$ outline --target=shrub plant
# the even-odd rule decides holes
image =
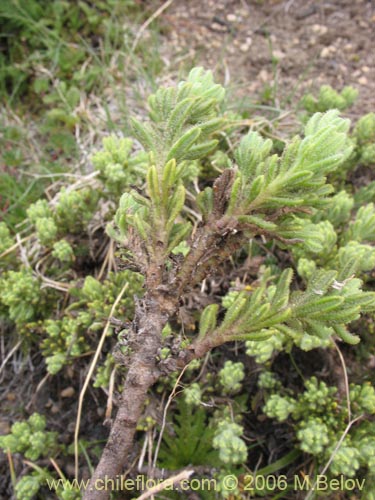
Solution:
[[[186,387],[171,422],[176,437],[164,433],[159,452],[159,464],[170,469],[196,464],[214,466],[217,476],[229,472],[242,473],[251,448],[245,437],[245,418],[249,403],[244,386],[248,381],[244,351],[260,363],[270,363],[277,352],[329,350],[338,343],[354,347],[372,329],[375,294],[371,289],[375,259],[375,209],[371,199],[372,186],[351,190],[346,181],[357,167],[373,168],[374,116],[366,115],[350,132],[350,122],[324,102],[324,113],[318,110],[325,91],[314,105],[318,109],[278,153],[266,131],[244,130],[241,117],[225,114],[225,91],[209,72],[197,67],[178,85],[159,88],[148,100],[148,115],[144,120],[132,119],[133,139],[111,135],[103,141],[103,149],[91,157],[95,171],[55,191],[49,199],[40,199],[27,209],[27,227],[22,242],[2,223],[0,264],[2,268],[0,314],[14,324],[24,348],[37,349],[42,353],[48,374],[58,377],[96,349],[103,328],[106,334],[101,362],[96,371],[94,387],[108,389],[112,374],[117,371],[118,408],[90,483],[120,474],[133,463],[137,430],[161,432],[157,420],[144,413],[150,392],[172,388],[181,369],[193,381]],[[339,402],[336,388],[312,377],[299,394],[283,386],[270,372],[263,372],[258,382],[265,399],[264,414],[281,422],[291,420],[296,446],[321,464],[331,456],[337,435],[344,430],[348,417],[347,402],[362,420],[353,426],[330,464],[330,473],[351,476],[373,458],[369,415],[374,413],[374,390],[368,383],[352,385],[346,402]],[[18,425],[0,443],[3,448],[38,461],[41,442],[27,439],[35,418]],[[200,360],[214,350],[224,355],[225,344],[236,345],[242,360],[232,358],[222,361],[217,379],[207,374],[199,379]],[[109,498],[110,492],[88,488],[82,497],[92,500]],[[56,434],[45,431],[43,451],[51,457]],[[39,470],[30,479],[36,492],[42,481]],[[241,267],[254,260],[258,265],[242,277]],[[354,92],[345,92],[332,100],[354,98]],[[370,464],[366,473],[375,474]],[[220,495],[227,496],[224,486]]]

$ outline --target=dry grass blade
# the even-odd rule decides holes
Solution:
[[[62,480],[64,480],[66,479],[60,468],[57,463],[54,459],[50,457],[50,461],[55,469],[57,473]]]
[[[171,477],[160,483],[151,488],[138,497],[137,500],[145,500],[162,491],[165,489],[189,479],[194,472],[194,470],[185,470],[176,475]]]
[[[177,387],[179,386],[180,381],[189,365],[188,363],[183,369],[177,379],[172,391],[169,396],[163,412],[163,419],[161,428],[154,456],[153,463],[153,468],[155,468],[162,439],[166,423],[166,418],[168,409],[172,401],[176,394]]]
[[[112,370],[109,381],[109,389],[108,394],[107,405],[105,415],[105,419],[108,420],[111,418],[112,411],[113,407],[113,397],[115,381],[116,367]]]
[[[164,4],[157,9],[143,24],[140,28],[136,36],[132,46],[131,51],[134,52],[144,32],[153,21],[158,17],[172,4],[174,0],[167,0]]]
[[[6,356],[2,363],[0,367],[0,377],[8,361],[16,351],[17,351],[21,344],[21,341],[19,341],[9,352]]]
[[[129,283],[126,283],[118,295],[112,307],[107,321],[93,358],[93,359],[83,385],[79,398],[77,416],[74,437],[75,468],[75,476],[78,480],[78,471],[79,447],[78,442],[79,434],[83,403],[84,397],[98,360],[106,337],[111,324],[110,319],[113,315],[123,295],[128,287]]]
[[[30,239],[34,236],[35,236],[35,233],[32,234],[21,239],[17,238],[17,243],[16,243],[10,247],[0,254],[0,259],[8,255],[13,251],[17,249],[20,245]]]
[[[345,386],[345,390],[347,402],[348,418],[349,423],[351,419],[351,406],[350,397],[349,382],[348,377],[345,360],[336,342],[334,340],[334,345],[337,351],[340,358],[340,361],[342,365]]]
[[[320,477],[324,476],[330,466],[341,446],[345,438],[349,432],[354,423],[355,423],[364,417],[361,415],[350,421],[344,431],[336,445],[329,459],[322,470],[317,476]],[[310,500],[314,494],[316,489],[317,484],[317,480],[315,480],[308,494],[305,498],[305,500]]]

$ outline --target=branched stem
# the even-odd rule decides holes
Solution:
[[[156,382],[160,375],[157,365],[157,355],[161,345],[161,332],[165,321],[165,317],[158,303],[146,295],[141,303],[142,307],[138,306],[133,324],[133,329],[137,324],[137,330],[132,332],[136,338],[136,348],[126,378],[120,401],[120,405],[113,423],[108,440],[98,465],[91,479],[89,486],[84,495],[85,500],[104,500],[110,497],[110,490],[103,487],[107,479],[115,479],[117,475],[121,474],[128,459],[132,446],[137,424],[142,412],[149,388]]]
[[[148,390],[157,381],[161,374],[157,364],[158,354],[161,347],[161,332],[169,317],[177,310],[180,298],[187,288],[195,284],[201,276],[200,266],[209,248],[221,248],[225,259],[228,251],[224,245],[218,247],[218,241],[231,239],[229,233],[223,236],[211,220],[196,233],[192,246],[192,250],[180,271],[177,282],[178,288],[173,290],[168,293],[157,291],[158,286],[162,285],[161,263],[151,266],[146,276],[146,294],[144,298],[137,306],[130,336],[132,340],[133,357],[126,378],[120,401],[120,405],[113,423],[108,440],[98,465],[91,479],[89,486],[84,495],[84,500],[106,500],[111,493],[101,488],[107,479],[114,479],[123,471],[128,459],[133,442],[137,424],[142,413]],[[197,340],[189,349],[182,351],[177,362],[172,369],[183,369],[192,359],[201,357],[217,345],[223,343],[221,338]],[[229,246],[229,251],[234,249]]]

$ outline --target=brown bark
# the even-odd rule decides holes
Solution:
[[[146,304],[150,301],[145,299],[143,303],[146,307],[136,313],[136,318],[134,322],[135,348],[127,375],[118,410],[110,432],[109,437],[97,467],[83,496],[83,500],[107,500],[111,492],[111,479],[116,480],[124,471],[133,442],[137,424],[141,416],[149,388],[157,381],[161,374],[157,365],[158,353],[161,346],[161,331],[166,322],[167,315],[160,308],[159,303],[151,300],[151,306]],[[191,347],[180,353],[179,358],[170,370],[181,369],[192,360],[200,357],[222,342],[217,339],[214,343],[207,338],[202,341],[193,343]]]
[[[145,299],[137,307],[135,318],[130,336],[130,347],[134,349],[130,366],[126,378],[118,410],[110,432],[109,437],[97,467],[83,496],[83,500],[107,500],[111,492],[109,479],[116,480],[124,470],[133,443],[138,421],[141,416],[149,388],[157,381],[161,374],[157,365],[158,353],[161,346],[161,332],[172,310],[177,307],[178,301],[177,295],[169,299],[168,304],[162,295],[150,297],[147,293]],[[206,340],[202,343],[194,343],[191,348],[184,351],[178,361],[170,371],[182,368],[194,358],[200,357],[215,346]],[[106,481],[109,486],[105,489]],[[163,303],[164,309],[160,308]]]
[[[145,299],[141,302],[145,309],[138,310],[134,324],[134,351],[125,382],[118,411],[112,426],[108,440],[96,469],[83,496],[84,500],[104,500],[110,498],[110,482],[108,488],[104,488],[106,480],[113,479],[123,472],[133,441],[138,421],[142,413],[148,390],[156,381],[160,375],[156,365],[158,352],[161,345],[161,331],[165,322],[165,316],[159,307],[158,303],[152,300]]]

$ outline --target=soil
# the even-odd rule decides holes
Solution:
[[[161,16],[167,31],[164,50],[177,52],[174,57],[193,59],[195,63],[222,73],[227,84],[235,84],[237,96],[260,97],[272,89],[275,105],[282,107],[309,91],[317,91],[322,84],[331,84],[337,91],[350,84],[359,90],[359,98],[349,113],[354,118],[375,108],[375,13],[374,4],[366,0],[333,0],[329,1],[309,0],[260,0],[256,1],[236,0],[190,0],[181,2],[175,1]]]

